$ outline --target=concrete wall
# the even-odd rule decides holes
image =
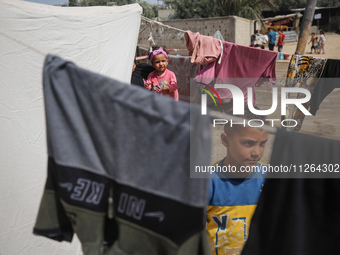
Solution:
[[[246,19],[243,18],[235,17],[235,43],[248,46],[250,45],[251,36],[254,32],[254,22],[250,20]]]
[[[201,19],[186,19],[180,20],[162,21],[163,24],[182,30],[189,30],[193,32],[198,32],[203,35],[212,36],[218,29],[226,41],[244,45],[250,45],[250,38],[254,31],[254,23],[252,21],[234,16],[228,16],[226,17],[221,17]],[[148,24],[141,25],[138,41],[138,45],[147,49],[150,45],[148,39],[150,34],[152,31],[152,36],[156,45],[161,46],[166,46],[167,49],[180,49],[176,53],[183,55],[187,55],[186,43],[183,32],[155,24]]]
[[[175,10],[173,9],[159,9],[158,12],[158,20],[160,21],[164,21],[169,20],[173,18],[175,14]]]

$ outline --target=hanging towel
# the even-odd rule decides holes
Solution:
[[[222,50],[220,40],[217,39],[210,36],[204,36],[198,33],[194,33],[188,30],[185,32],[186,46],[189,52],[189,55],[192,56],[191,61],[191,63],[193,63],[201,65],[205,65],[211,62],[213,62],[217,60],[220,55]]]
[[[219,30],[217,30],[212,37],[217,39],[220,40],[225,41],[224,38]]]
[[[298,55],[293,54],[291,58],[288,69],[287,73],[287,77],[285,87],[294,87],[298,85],[302,88],[308,89],[312,94],[321,75],[325,66],[327,60],[323,58],[316,58],[308,56]],[[287,130],[294,131],[300,131],[305,115],[295,105],[292,112],[283,117],[283,119],[287,118],[296,120],[297,124],[295,127],[287,128]],[[303,106],[308,110],[310,110],[310,101],[304,103]],[[305,96],[304,94],[298,92],[297,98],[301,98]],[[288,126],[293,126],[293,123],[289,122]]]
[[[340,88],[340,84],[339,79],[335,79],[340,77],[340,60],[338,60],[328,59],[326,63],[323,71],[320,78],[321,78],[316,85],[314,91],[311,96],[311,100],[310,106],[311,108],[310,113],[314,115],[315,115],[321,103],[327,95],[331,93],[334,89],[335,88]]]
[[[277,52],[253,48],[251,47],[239,45],[223,41],[223,56],[220,65],[216,61],[209,64],[199,72],[195,79],[198,83],[209,84],[213,81],[216,84],[232,84],[238,86],[243,91],[245,102],[247,102],[247,88],[250,87],[262,86],[264,81],[258,78],[271,78],[268,80],[271,84],[275,84],[276,72],[276,64]],[[216,90],[221,99],[232,98],[231,92],[227,89],[223,89],[217,88]],[[253,103],[255,106],[256,100],[255,91],[253,91]]]
[[[174,254],[209,254],[209,246],[205,230],[205,210],[208,199],[209,178],[190,178],[190,171],[195,165],[208,165],[210,156],[210,140],[209,119],[201,116],[199,106],[195,106],[151,93],[136,86],[127,86],[109,78],[81,69],[72,63],[50,55],[45,59],[44,74],[44,91],[46,112],[48,152],[49,160],[47,181],[34,230],[35,234],[42,235],[59,241],[63,240],[70,241],[75,232],[81,242],[84,254],[101,254],[104,240],[106,254]]]
[[[338,141],[315,136],[296,132],[290,132],[279,129],[275,136],[275,139],[273,147],[273,151],[270,162],[270,165],[279,166],[281,165],[286,166],[291,166],[291,175],[288,174],[289,177],[314,178],[340,178],[340,169],[337,170],[335,165],[340,163],[340,142]],[[287,177],[287,173],[274,173],[274,177]],[[328,169],[332,168],[332,164],[335,167],[333,171]],[[267,177],[272,177],[269,173]],[[296,170],[294,173],[294,165]]]
[[[337,226],[340,226],[340,206],[338,202],[340,194],[340,185],[339,172],[333,175],[328,172],[323,178],[311,178],[314,173],[306,173],[301,176],[306,178],[277,178],[277,173],[269,174],[262,191],[259,202],[254,214],[250,228],[249,237],[241,254],[246,255],[308,255],[331,254],[340,254],[340,249],[338,242],[340,235]],[[308,164],[310,167],[312,163],[319,164],[335,165],[340,163],[340,142],[304,134],[279,130],[276,135],[270,165]]]
[[[249,237],[245,245],[241,255],[283,255],[287,254],[292,255],[308,255],[331,254],[340,254],[340,249],[338,243],[340,236],[337,226],[340,226],[340,219],[338,216],[340,212],[340,207],[338,201],[340,194],[340,179],[268,179],[263,187],[261,196],[253,217],[250,229]]]
[[[194,77],[197,75],[198,71],[199,65],[191,63],[191,58],[187,56],[177,56],[169,55],[169,62],[168,69],[172,71],[176,74],[179,95],[179,99],[183,101],[192,102],[193,100],[194,93],[196,92],[195,89],[192,91],[190,86],[192,82]]]

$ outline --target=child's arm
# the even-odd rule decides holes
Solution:
[[[147,80],[146,82],[145,80],[144,87],[145,89],[150,90],[151,88],[151,81]]]
[[[144,88],[148,90],[151,90],[152,84],[152,75],[150,74],[152,74],[151,72],[148,76],[147,80],[144,82]]]
[[[174,73],[172,73],[169,80],[169,92],[173,92],[177,90],[178,88],[176,76]]]

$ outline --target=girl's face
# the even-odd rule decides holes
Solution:
[[[164,54],[157,54],[159,55],[155,55],[152,60],[152,65],[157,71],[159,75],[164,74],[166,70],[168,65],[168,60]]]

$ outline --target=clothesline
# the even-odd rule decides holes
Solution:
[[[152,20],[147,18],[142,15],[141,14],[141,19],[147,22],[156,24],[161,26],[168,27],[166,28],[177,30],[177,31],[185,33],[187,31],[177,28],[167,25],[164,24],[160,22]]]
[[[183,48],[181,49],[167,49],[168,52],[175,51],[175,52],[183,50],[186,50],[187,51],[186,47],[185,49]],[[148,51],[148,49],[142,46],[138,46],[139,48],[143,50]]]
[[[148,23],[144,28],[139,31],[139,34],[143,32],[148,26],[150,23]]]
[[[152,24],[152,23],[172,29],[185,33],[187,31],[177,28],[167,25],[164,24],[160,22],[152,20],[147,18],[142,15],[141,14],[141,19],[147,22]],[[146,29],[148,25],[145,26],[145,27],[140,30],[139,34]],[[285,53],[281,52],[278,52],[278,54],[282,53],[282,54],[291,56],[292,54]]]

